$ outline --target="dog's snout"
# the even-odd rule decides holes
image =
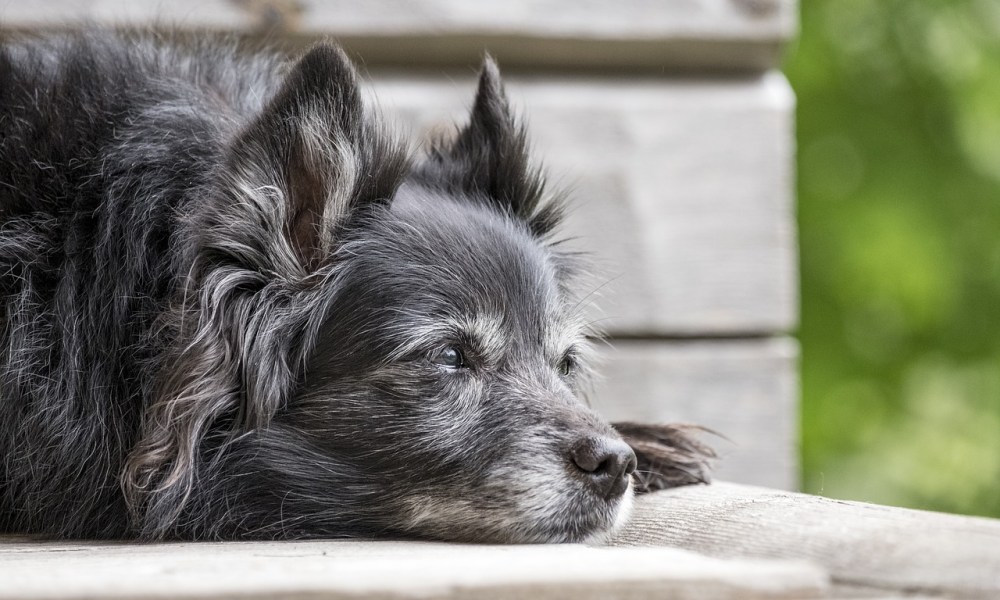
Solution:
[[[570,452],[572,462],[596,494],[608,499],[616,498],[622,495],[628,487],[629,475],[636,470],[637,460],[632,449],[622,440],[606,437],[587,437],[576,444]]]

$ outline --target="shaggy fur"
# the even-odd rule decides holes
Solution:
[[[416,159],[363,103],[354,68],[338,48],[319,44],[293,64],[272,53],[244,53],[231,44],[100,33],[5,45],[0,52],[0,343],[0,531],[97,538],[264,538],[326,536],[401,536],[517,542],[582,540],[603,534],[625,519],[633,489],[706,481],[709,451],[681,428],[619,425],[637,458],[614,430],[579,400],[586,375],[588,336],[570,283],[577,261],[553,241],[560,203],[547,200],[541,176],[528,162],[525,133],[512,116],[494,63],[485,61],[469,123]]]

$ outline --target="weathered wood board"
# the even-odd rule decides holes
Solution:
[[[499,546],[398,542],[341,541],[173,544],[142,545],[22,541],[0,538],[0,599],[83,598],[380,598],[585,599],[651,598],[736,600],[778,598],[813,598],[822,597],[829,583],[823,571],[801,562],[752,560],[718,560],[668,548],[599,548],[574,545]]]
[[[529,123],[533,142],[555,185],[569,188],[572,208],[565,232],[575,247],[591,254],[596,275],[585,284],[598,308],[590,313],[612,334],[659,335],[740,335],[788,331],[797,320],[796,245],[791,187],[793,94],[781,74],[768,74],[724,80],[568,77],[508,77],[508,92]],[[375,73],[378,103],[421,137],[448,129],[465,118],[474,93],[473,72],[467,71],[462,79],[418,78]]]
[[[716,475],[720,479],[790,490],[798,488],[798,414],[797,343],[787,338],[756,340],[671,343],[644,341],[618,341],[604,352],[603,380],[596,383],[592,405],[610,420],[636,420],[642,422],[691,422],[711,428],[728,439],[707,436],[703,438],[720,453]]]
[[[974,598],[983,600],[1000,598],[1000,520],[979,518],[890,507],[724,483],[707,486],[693,486],[637,497],[633,520],[614,542],[623,545],[674,546],[718,557],[741,557],[806,559],[828,570],[835,586],[832,594],[839,598],[915,598]]]
[[[500,4],[462,0],[427,0],[419,2],[392,0],[173,0],[169,2],[139,2],[127,0],[40,0],[32,2],[7,2],[0,6],[0,21],[8,28],[33,29],[61,28],[83,22],[134,26],[154,23],[184,28],[279,34],[309,39],[331,35],[372,63],[419,64],[467,64],[480,55],[484,44],[509,64],[556,67],[610,68],[638,70],[685,69],[763,69],[778,63],[781,43],[793,35],[797,27],[795,0],[674,0],[670,2],[577,0],[509,0]]]

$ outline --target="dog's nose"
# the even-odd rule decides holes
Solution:
[[[575,444],[570,453],[572,461],[579,470],[595,493],[607,499],[613,499],[622,495],[628,487],[629,475],[636,470],[637,460],[632,449],[622,440],[605,437],[588,437]]]

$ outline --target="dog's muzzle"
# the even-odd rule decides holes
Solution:
[[[577,442],[570,451],[571,464],[576,473],[593,493],[609,501],[615,500],[622,496],[628,488],[630,476],[636,469],[637,459],[631,447],[621,440],[609,437],[589,436]]]

